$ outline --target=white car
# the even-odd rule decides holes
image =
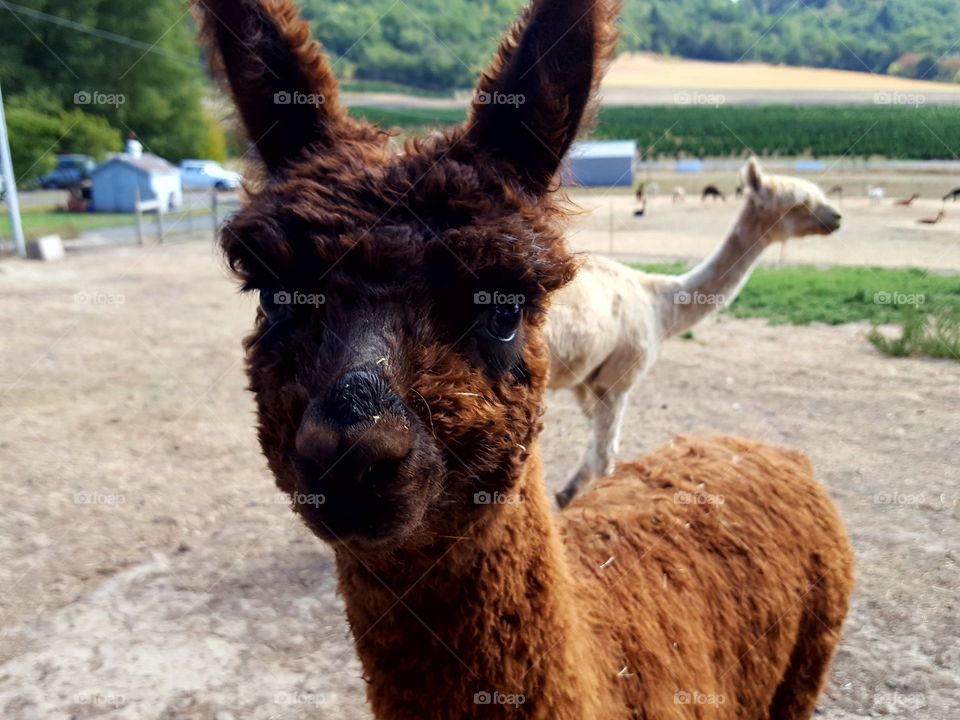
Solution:
[[[214,189],[221,191],[237,189],[242,182],[242,175],[226,170],[218,163],[212,161],[196,160],[185,160],[180,164],[182,185],[185,190],[205,190]]]

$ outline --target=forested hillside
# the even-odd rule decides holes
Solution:
[[[223,153],[223,135],[213,118],[204,114],[205,72],[195,40],[196,28],[185,0],[153,0],[147,3],[133,3],[128,0],[12,0],[0,4],[0,81],[6,101],[17,174],[39,174],[48,170],[55,160],[50,150],[86,152],[102,157],[105,152],[122,148],[123,139],[133,131],[150,150],[172,159]]]
[[[952,0],[625,0],[621,50],[646,50],[693,58],[728,61],[747,59],[778,63],[885,73],[891,71],[910,76],[953,81],[960,70],[960,47],[956,41],[960,22],[960,3]],[[351,3],[340,0],[302,0],[303,6],[315,21],[316,33],[337,57],[339,71],[360,80],[387,80],[423,88],[444,89],[469,86],[494,49],[496,40],[527,0],[365,0]]]
[[[126,0],[4,0],[0,5],[0,73],[18,174],[34,177],[48,170],[54,161],[51,150],[87,152],[99,157],[122,146],[123,137],[135,132],[149,149],[174,161],[191,156],[220,157],[227,150],[222,126],[203,107],[208,85],[187,0],[157,0],[139,4]],[[732,61],[747,59],[798,65],[823,66],[955,81],[960,70],[960,47],[956,41],[960,20],[960,2],[954,0],[624,0],[622,52],[643,50],[704,59]],[[332,56],[336,73],[348,82],[395,83],[419,89],[447,92],[472,85],[525,0],[297,0]],[[239,140],[229,149],[239,154],[244,147]]]

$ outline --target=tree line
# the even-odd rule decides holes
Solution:
[[[173,160],[194,156],[204,157],[224,155],[224,134],[204,102],[207,80],[195,40],[197,29],[185,0],[153,0],[148,3],[131,3],[127,0],[13,0],[0,6],[0,79],[6,103],[16,175],[34,177],[48,171],[55,161],[53,151],[87,153],[102,159],[107,152],[121,150],[124,139],[134,133],[148,150]]]
[[[124,138],[134,133],[149,150],[174,161],[189,157],[216,157],[244,151],[241,141],[225,133],[220,118],[223,98],[210,90],[196,36],[197,30],[186,0],[159,0],[135,5],[126,0],[9,0],[0,6],[0,83],[6,96],[17,174],[40,175],[53,164],[52,150],[82,152],[99,157],[121,148]],[[624,0],[621,52],[646,50],[701,59],[732,61],[747,59],[955,80],[960,69],[960,60],[954,50],[956,28],[960,26],[960,3],[952,0],[803,0]],[[527,0],[368,0],[359,4],[338,0],[297,0],[329,53],[338,76],[356,84],[393,83],[423,91],[443,91],[471,87],[495,50],[497,42]]]
[[[956,30],[960,25],[960,3],[952,0],[778,0],[625,0],[621,22],[622,38],[619,51],[647,51],[690,58],[734,62],[752,60],[778,64],[834,68],[877,73],[893,72],[913,77],[954,81],[960,72],[960,48],[956,43]],[[489,60],[504,29],[510,25],[525,0],[367,0],[360,6],[340,0],[302,0],[303,7],[314,22],[315,33],[334,55],[340,75],[359,80],[386,80],[418,88],[445,89],[470,87]]]

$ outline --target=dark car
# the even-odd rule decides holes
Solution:
[[[46,189],[66,189],[80,185],[84,180],[89,179],[91,173],[95,166],[95,162],[89,156],[76,154],[57,155],[57,166],[52,172],[41,178],[41,188]]]

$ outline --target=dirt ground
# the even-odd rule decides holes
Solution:
[[[832,236],[800,239],[768,250],[763,259],[768,263],[896,267],[917,267],[950,272],[960,271],[960,204],[940,200],[951,187],[960,186],[960,176],[936,172],[858,171],[829,171],[802,175],[827,190],[838,184],[845,188],[845,198],[832,197],[844,216],[842,228]],[[632,215],[637,203],[630,189],[612,193],[609,189],[576,188],[569,193],[577,205],[587,211],[570,234],[570,246],[579,251],[602,252],[635,259],[669,259],[702,258],[716,245],[741,210],[742,203],[733,197],[740,170],[732,169],[689,175],[658,171],[640,177],[658,193],[649,199],[646,216],[637,218]],[[700,194],[707,184],[714,184],[728,195],[726,202],[701,201]],[[866,197],[866,187],[870,184],[885,188],[887,198],[875,205]],[[923,196],[909,207],[896,206],[895,202],[916,193]],[[934,218],[945,208],[945,219],[937,225],[924,225],[917,220]],[[685,202],[674,204],[672,196],[675,187],[682,187],[686,193]],[[797,176],[789,166],[770,166],[770,172]]]
[[[254,442],[252,399],[244,390],[240,342],[253,317],[253,300],[236,295],[207,239],[165,247],[129,248],[73,255],[58,265],[0,262],[0,497],[0,718],[15,720],[150,720],[309,719],[366,720],[364,686],[335,589],[331,552],[300,527],[275,489]],[[668,442],[675,434],[734,433],[807,450],[847,522],[857,554],[859,579],[853,607],[819,717],[840,720],[880,717],[954,720],[960,703],[960,509],[960,436],[960,364],[940,361],[884,359],[864,339],[865,327],[777,327],[719,317],[697,328],[695,341],[674,341],[631,400],[622,455],[629,458]],[[550,487],[558,488],[587,441],[587,427],[568,395],[550,397],[543,446]],[[932,236],[916,243],[929,263],[946,239]],[[670,255],[702,244],[680,232]],[[868,253],[871,262],[881,261],[881,247],[900,252],[891,241]]]

